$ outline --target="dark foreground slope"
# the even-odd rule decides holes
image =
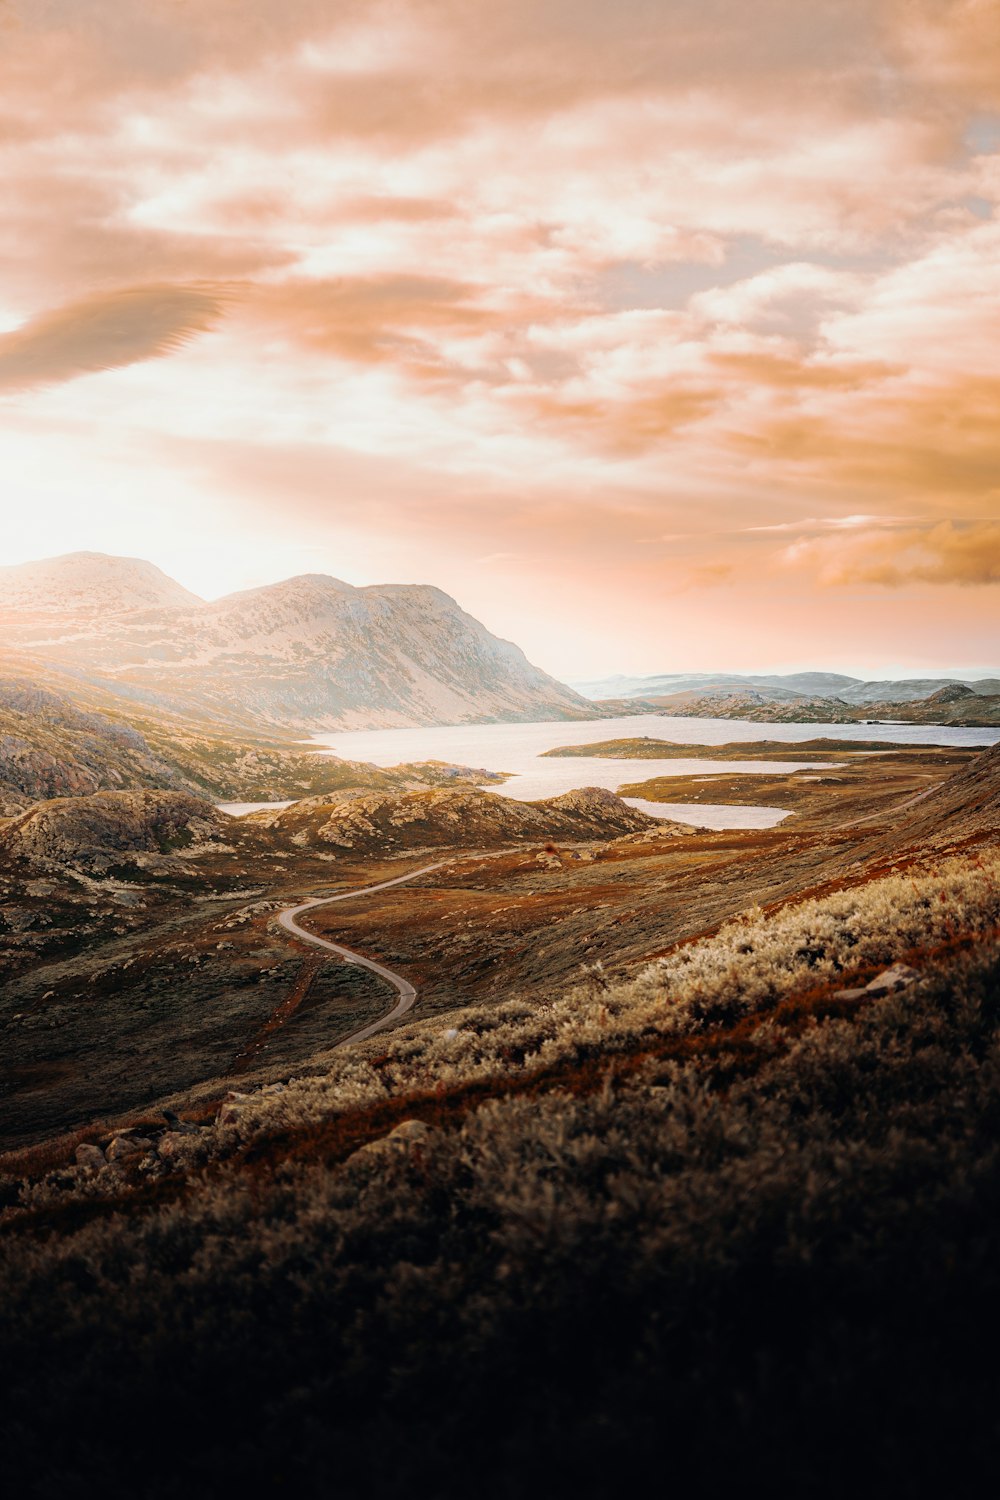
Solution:
[[[998,750],[925,804],[926,830],[881,828],[870,836],[881,874],[860,862],[825,896],[750,913],[700,940],[681,944],[629,982],[609,985],[599,969],[569,992],[527,994],[412,1026],[321,1060],[281,1090],[229,1100],[217,1118],[116,1150],[111,1164],[44,1168],[38,1154],[28,1186],[9,1180],[0,1270],[6,1356],[0,1418],[12,1479],[28,1494],[172,1496],[275,1490],[306,1496],[488,1496],[636,1493],[925,1496],[978,1494],[995,1461],[998,1433],[994,1352],[1000,1332],[1000,843]]]

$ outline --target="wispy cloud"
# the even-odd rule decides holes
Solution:
[[[82,375],[118,368],[144,360],[169,355],[212,326],[220,314],[226,297],[220,291],[194,287],[148,286],[105,291],[36,316],[12,332],[0,336],[0,390],[22,390],[69,380]]]

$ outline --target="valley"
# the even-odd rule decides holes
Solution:
[[[511,994],[558,990],[598,965],[608,980],[620,980],[675,944],[716,927],[734,914],[885,867],[910,797],[943,785],[981,752],[972,747],[912,747],[869,753],[837,747],[838,771],[741,776],[732,757],[733,773],[630,784],[628,795],[690,804],[758,799],[760,789],[795,815],[773,831],[708,831],[647,817],[604,790],[528,804],[462,786],[372,792],[363,784],[345,793],[307,798],[283,810],[230,819],[182,794],[141,794],[123,823],[125,794],[95,796],[44,804],[0,827],[0,877],[3,893],[0,1020],[9,1065],[4,1082],[5,1146],[159,1107],[205,1112],[239,1079],[241,1088],[280,1082],[297,1068],[322,1064],[341,1039],[381,1019],[392,996],[385,983],[363,970],[311,950],[277,924],[285,907],[402,877],[434,860],[441,864],[417,882],[315,910],[304,918],[311,932],[378,960],[417,987],[415,1019],[432,1021],[470,1004],[502,1004]],[[149,836],[142,818],[148,803],[159,819]],[[784,749],[752,745],[755,759]],[[687,746],[696,762],[714,747]],[[801,755],[826,756],[821,745]]]
[[[575,700],[433,591],[353,590],[318,577],[205,606],[148,566],[76,555],[6,586],[18,627],[0,652],[0,1282],[10,1379],[1,1424],[13,1437],[46,1429],[54,1475],[145,1463],[150,1412],[183,1436],[199,1480],[254,1490],[263,1453],[283,1474],[302,1471],[402,1494],[416,1467],[429,1494],[439,1470],[424,1446],[427,1392],[450,1448],[468,1458],[492,1438],[480,1416],[504,1402],[509,1459],[536,1446],[548,1392],[574,1387],[573,1450],[587,1458],[597,1411],[660,1434],[666,1395],[704,1479],[718,1411],[763,1433],[756,1473],[771,1472],[784,1414],[858,1420],[829,1352],[850,1338],[879,1411],[910,1315],[948,1287],[955,1246],[990,1242],[1000,924],[1000,752],[986,694],[936,689],[862,728],[869,701],[826,708],[785,687],[696,698]],[[945,1301],[953,1343],[980,1333],[982,1311],[953,1290]],[[562,1478],[566,1414],[555,1416],[546,1491]],[[382,611],[383,643],[363,671],[354,648],[373,627],[371,610]],[[948,1399],[932,1366],[913,1360],[940,1413]],[[395,1412],[388,1441],[377,1412]]]
[[[0,1455],[12,1500],[928,1500],[989,1500],[1000,1464],[1000,0],[624,0],[623,4],[545,0],[0,0],[0,476]]]

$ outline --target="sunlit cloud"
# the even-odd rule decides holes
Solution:
[[[765,665],[784,649],[783,611],[826,660],[838,591],[849,586],[859,642],[885,632],[890,594],[901,634],[916,641],[936,609],[941,640],[999,657],[992,530],[1000,510],[1000,30],[992,0],[784,0],[601,4],[596,0],[347,0],[51,1],[10,0],[0,55],[0,170],[4,171],[0,292],[0,459],[17,479],[19,556],[43,553],[86,501],[92,545],[166,554],[172,486],[218,559],[191,564],[199,592],[265,580],[275,568],[276,538],[316,566],[372,581],[385,570],[461,590],[467,576],[494,625],[556,670],[682,665],[684,620],[696,620],[719,665]],[[596,590],[607,605],[599,628],[589,602]],[[510,580],[530,578],[531,606]]]
[[[983,586],[1000,583],[1000,521],[962,525],[946,522],[930,528],[884,530],[846,539],[802,541],[792,545],[783,556],[789,566],[814,570],[820,582],[829,587],[868,585],[895,588],[911,583]]]

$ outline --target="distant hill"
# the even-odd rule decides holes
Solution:
[[[5,644],[141,702],[244,724],[260,723],[297,729],[358,728],[587,717],[595,712],[587,700],[532,665],[516,645],[496,637],[439,589],[424,585],[380,585],[361,589],[324,575],[305,575],[205,604],[147,562],[81,552],[0,572],[0,629]]]
[[[796,697],[836,699],[849,704],[916,702],[952,685],[967,686],[972,693],[989,696],[1000,694],[1000,674],[993,678],[969,679],[954,677],[867,681],[834,673],[812,672],[789,674],[736,674],[721,672],[669,674],[644,677],[616,676],[574,683],[576,690],[592,700],[656,698],[682,693],[721,696],[753,692],[768,701],[789,701]]]
[[[801,723],[862,724],[888,720],[893,722],[964,727],[1000,727],[1000,695],[984,696],[955,684],[927,697],[909,701],[869,701],[851,704],[842,698],[809,697],[789,694],[775,695],[756,689],[716,689],[701,693],[694,691],[680,692],[650,700],[604,700],[598,706],[606,712],[611,701],[621,705],[634,701],[643,703],[645,711],[672,717],[709,718],[767,723]]]

